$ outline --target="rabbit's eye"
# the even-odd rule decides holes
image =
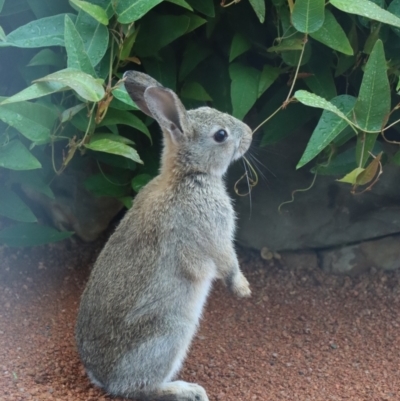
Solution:
[[[227,138],[228,137],[228,133],[225,130],[221,129],[216,132],[213,137],[216,142],[220,143],[224,142]]]

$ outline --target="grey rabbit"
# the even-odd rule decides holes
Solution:
[[[249,284],[240,269],[233,243],[235,217],[231,201],[225,187],[223,177],[231,163],[241,157],[249,148],[252,138],[252,131],[248,126],[232,116],[207,107],[187,111],[175,93],[144,73],[129,71],[124,74],[126,89],[139,108],[158,122],[162,129],[164,144],[159,175],[142,188],[134,202],[98,257],[82,297],[77,320],[76,333],[77,346],[88,375],[92,382],[112,395],[141,400],[180,401],[208,401],[206,391],[200,385],[172,380],[180,369],[198,325],[204,304],[214,279],[221,278],[238,297],[250,296]]]

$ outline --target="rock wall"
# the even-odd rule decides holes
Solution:
[[[345,271],[345,259],[354,260],[350,254],[351,245],[400,233],[400,170],[397,166],[385,165],[383,174],[372,190],[361,195],[352,195],[348,184],[337,182],[333,176],[318,176],[314,186],[309,191],[296,193],[294,202],[283,206],[281,213],[277,210],[281,203],[291,199],[292,190],[309,187],[313,177],[307,167],[297,171],[295,167],[306,145],[308,134],[300,133],[266,149],[256,150],[257,156],[275,176],[267,172],[268,182],[260,181],[251,193],[251,207],[249,197],[239,197],[233,193],[238,214],[238,228],[237,237],[239,244],[259,250],[266,247],[273,252],[292,251],[310,249],[321,251],[332,248],[336,249],[347,247],[336,265],[341,264]],[[235,181],[243,172],[243,166],[237,164],[229,176],[228,187],[232,190]],[[334,263],[325,256],[323,268],[334,271]],[[377,256],[374,260],[364,258],[363,265],[376,263],[381,258]],[[389,252],[387,247],[376,246],[374,252]],[[391,242],[391,246],[396,248],[400,244],[397,239]],[[364,255],[372,256],[373,252],[363,252]],[[363,247],[373,246],[371,242]]]

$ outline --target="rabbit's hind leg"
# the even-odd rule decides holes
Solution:
[[[135,399],[169,401],[207,401],[204,390],[199,386],[179,381],[171,381],[180,368],[187,352],[195,327],[178,328],[169,334],[151,338],[131,350],[116,364],[105,388],[112,395]]]
[[[138,398],[144,400],[167,401],[209,401],[208,397],[204,388],[197,384],[180,381],[174,381],[170,382],[167,382],[163,384],[157,389],[152,390],[151,392],[147,393],[140,394]]]

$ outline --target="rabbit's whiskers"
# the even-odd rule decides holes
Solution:
[[[276,177],[273,173],[252,154],[248,153],[248,156],[250,160],[253,164],[254,169],[257,171],[261,178],[262,179],[267,183],[268,183],[268,179],[261,169],[261,168],[266,169],[267,169],[269,173],[270,173]],[[260,166],[256,165],[259,164],[260,164]]]
[[[248,171],[245,161],[242,158],[242,164],[243,162],[244,169],[246,173],[246,180],[248,189],[249,197],[249,212],[250,210],[249,219],[250,219],[252,212],[252,202],[251,191],[250,187]]]
[[[258,175],[256,171],[252,165],[248,160],[247,158],[243,156],[243,161],[246,163],[250,170],[250,176],[247,170],[246,166],[244,163],[245,168],[245,172],[236,182],[234,186],[235,193],[239,196],[245,196],[250,195],[250,194],[252,190],[258,183]],[[248,185],[248,191],[245,193],[240,193],[240,192],[238,188],[239,183],[246,177],[246,178]],[[254,174],[254,179],[253,177]]]

